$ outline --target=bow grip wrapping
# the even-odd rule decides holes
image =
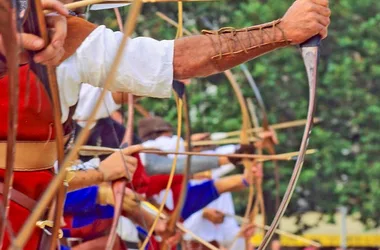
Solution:
[[[312,37],[307,40],[300,45],[301,48],[306,47],[319,47],[321,42],[321,37],[320,35],[316,35]]]
[[[185,92],[185,87],[184,83],[180,82],[181,81],[174,80],[172,84],[173,89],[180,99],[181,98],[184,96]]]

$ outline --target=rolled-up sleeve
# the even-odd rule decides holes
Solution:
[[[141,37],[139,38],[129,39],[116,75],[116,79],[110,86],[110,91],[120,91],[132,93],[141,96],[147,96],[161,98],[167,98],[171,96],[173,76],[173,67],[174,41],[159,41],[149,38]],[[103,26],[100,26],[89,35],[78,49],[76,53],[63,62],[57,69],[57,73],[59,81],[66,85],[78,84],[78,82],[85,82],[98,87],[102,87],[108,74],[122,39],[123,34],[120,32],[115,32]]]

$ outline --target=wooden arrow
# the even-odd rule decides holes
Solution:
[[[294,158],[298,156],[299,151],[275,155],[266,155],[244,154],[223,154],[211,153],[189,152],[162,151],[151,149],[144,149],[139,152],[142,153],[164,155],[172,154],[177,155],[200,156],[220,157],[241,158],[254,159],[258,161],[278,160],[287,161],[294,160]],[[104,155],[111,154],[115,152],[120,152],[120,149],[109,148],[107,147],[89,146],[86,145],[81,147],[79,154],[83,156],[100,155]],[[307,154],[313,154],[318,151],[314,149],[307,150]]]

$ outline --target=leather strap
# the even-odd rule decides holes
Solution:
[[[44,170],[52,168],[57,158],[57,149],[55,145],[55,141],[41,142],[17,142],[16,145],[15,166],[14,171],[33,171]],[[5,159],[6,159],[5,155],[7,143],[1,140],[0,145],[0,169],[5,169]]]
[[[31,198],[24,194],[14,189],[11,189],[10,193],[11,195],[11,200],[14,202],[31,211],[33,210],[35,205],[37,202]],[[1,181],[0,184],[0,194],[3,194],[4,185]]]
[[[57,159],[57,149],[55,141],[19,141],[16,143],[16,147],[15,166],[14,171],[36,171],[49,169],[53,168],[54,164]],[[5,169],[5,162],[6,156],[5,156],[7,144],[5,141],[0,141],[0,169]],[[64,143],[66,144],[70,137],[70,133],[64,137]]]
[[[85,39],[98,27],[94,24],[87,21],[82,18],[71,16],[67,18],[67,37],[64,45],[65,53],[61,61],[62,62],[68,58],[73,55],[80,46]]]

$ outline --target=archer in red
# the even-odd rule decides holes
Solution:
[[[20,89],[18,111],[18,125],[17,142],[26,142],[23,148],[16,146],[16,156],[12,198],[10,204],[9,214],[6,222],[11,226],[13,232],[17,233],[29,215],[40,196],[47,187],[53,176],[53,166],[56,156],[54,141],[55,137],[53,123],[53,113],[51,103],[45,90],[41,84],[37,81],[35,76],[29,69],[28,64],[19,68]],[[0,79],[0,113],[0,176],[0,193],[2,193],[5,167],[5,153],[7,133],[8,111],[8,77],[7,75]],[[37,249],[40,239],[42,230],[36,227],[25,249]],[[9,233],[6,232],[3,245],[3,249],[7,249],[9,245]],[[30,161],[32,158],[34,162]]]

